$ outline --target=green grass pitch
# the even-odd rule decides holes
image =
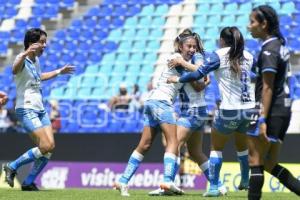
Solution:
[[[212,200],[216,199],[223,200],[227,199],[238,200],[245,200],[247,196],[247,192],[230,192],[227,196],[216,198],[206,198],[202,197],[203,191],[186,191],[186,194],[182,196],[173,196],[151,197],[146,194],[150,191],[144,190],[130,190],[131,197],[121,197],[118,191],[113,190],[93,189],[76,189],[54,190],[42,190],[38,192],[23,192],[19,190],[13,189],[0,189],[0,200],[116,200],[120,199],[141,200],[147,200],[151,199],[158,200],[171,200],[175,199],[180,200],[191,200],[208,199]],[[297,195],[290,193],[264,193],[262,200],[288,200],[297,199]]]

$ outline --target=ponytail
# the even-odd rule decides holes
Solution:
[[[225,45],[230,47],[230,49],[228,53],[229,55],[229,59],[230,67],[232,71],[239,75],[241,74],[241,69],[240,64],[241,62],[244,58],[243,52],[244,50],[244,41],[243,36],[237,27],[226,27],[221,31],[220,38],[224,39]]]

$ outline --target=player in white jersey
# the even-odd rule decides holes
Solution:
[[[244,50],[244,42],[243,37],[237,27],[226,27],[221,31],[220,38],[220,44],[221,48],[205,58],[205,62],[197,71],[186,74],[181,77],[170,77],[168,80],[169,83],[183,83],[193,81],[202,78],[213,70],[219,87],[221,98],[220,109],[216,112],[211,135],[211,150],[209,162],[210,178],[210,188],[203,196],[219,196],[220,192],[218,189],[218,185],[219,175],[222,163],[222,151],[229,138],[231,133],[246,133],[248,129],[251,120],[251,116],[254,112],[253,108],[255,107],[254,88],[250,82],[250,74],[253,63],[253,57],[251,54]]]
[[[173,194],[181,194],[184,192],[176,186],[173,178],[176,171],[176,164],[178,152],[178,143],[176,133],[176,116],[173,104],[179,91],[183,84],[168,84],[167,79],[172,76],[176,76],[181,75],[184,71],[182,67],[170,68],[166,67],[158,81],[157,85],[149,94],[144,106],[144,129],[139,144],[131,155],[126,168],[122,176],[115,185],[115,188],[120,190],[122,196],[129,196],[127,191],[128,187],[127,186],[129,181],[141,162],[145,154],[149,149],[155,136],[157,135],[159,129],[161,129],[166,139],[166,151],[164,155],[164,180],[160,187],[165,191],[167,191]],[[188,35],[190,36],[183,39],[181,46],[181,50],[180,54],[173,54],[168,60],[177,57],[182,57],[187,61],[191,60],[197,48],[197,43],[195,35]]]
[[[43,73],[41,71],[38,57],[41,56],[46,47],[47,37],[47,33],[38,28],[32,28],[26,32],[24,40],[25,51],[19,54],[16,58],[13,64],[13,71],[17,94],[16,99],[16,114],[18,119],[29,133],[34,142],[37,147],[30,149],[14,161],[9,163],[4,166],[5,176],[5,180],[12,188],[14,185],[14,179],[18,168],[23,165],[32,162],[34,162],[32,169],[22,184],[22,190],[27,191],[39,191],[35,184],[34,180],[45,166],[50,158],[55,145],[54,140],[53,133],[48,115],[44,108],[42,100],[41,81],[51,79],[60,74],[68,74],[74,72],[74,66],[66,65],[61,68],[51,72]]]

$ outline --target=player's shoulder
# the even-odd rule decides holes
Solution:
[[[169,55],[168,59],[182,58],[181,57],[183,56],[181,54],[176,52],[177,53],[171,53],[173,54]]]

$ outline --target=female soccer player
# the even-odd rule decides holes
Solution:
[[[257,38],[263,41],[260,53],[258,57],[257,66],[256,70],[258,74],[255,90],[256,94],[256,100],[260,112],[254,121],[254,126],[251,127],[249,143],[249,163],[251,171],[248,199],[255,200],[261,198],[261,192],[264,181],[264,169],[277,178],[282,184],[298,195],[300,195],[300,182],[285,168],[278,164],[278,157],[282,143],[289,125],[291,114],[291,101],[288,94],[284,91],[287,75],[287,71],[289,64],[289,52],[285,46],[285,40],[280,31],[279,20],[276,12],[271,6],[263,5],[253,9],[250,15],[250,21],[248,28],[253,38]]]
[[[193,81],[202,78],[210,72],[215,70],[215,76],[220,90],[221,98],[220,108],[216,113],[211,135],[211,150],[209,164],[210,188],[203,196],[220,196],[221,194],[218,188],[219,175],[222,163],[222,151],[231,134],[234,133],[246,133],[250,121],[250,117],[248,117],[255,105],[254,98],[254,88],[251,86],[249,74],[253,63],[253,58],[251,54],[244,50],[244,41],[241,32],[235,27],[226,27],[221,31],[220,38],[220,44],[221,48],[205,58],[205,62],[197,71],[185,74],[179,78],[174,76],[168,79],[168,83],[183,83]]]
[[[167,84],[168,77],[175,75],[180,75],[184,70],[178,67],[171,69],[166,67],[160,78],[156,87],[150,92],[147,100],[144,105],[144,129],[139,144],[129,158],[128,164],[120,180],[115,184],[115,188],[119,190],[122,196],[129,196],[127,184],[139,166],[145,154],[149,149],[153,140],[157,133],[157,130],[161,129],[166,139],[166,150],[164,156],[164,182],[160,185],[161,189],[177,194],[181,194],[184,192],[174,184],[173,177],[176,170],[176,164],[178,152],[178,143],[176,133],[176,117],[173,104],[177,96],[179,90],[182,86],[182,84]],[[187,61],[191,60],[197,48],[197,38],[192,34],[184,34],[184,38],[182,38],[182,43],[180,55]],[[170,59],[179,55],[174,54],[170,57]]]
[[[22,190],[27,191],[37,191],[38,189],[35,184],[34,180],[45,166],[50,158],[55,145],[54,140],[53,133],[48,115],[43,105],[42,100],[41,81],[51,79],[61,74],[68,74],[74,72],[74,66],[66,65],[57,70],[45,73],[41,73],[38,56],[41,56],[45,48],[46,48],[47,36],[46,32],[38,28],[32,28],[26,32],[24,40],[25,51],[19,54],[16,58],[13,64],[13,71],[17,94],[16,99],[16,115],[24,127],[29,133],[34,142],[38,146],[29,150],[15,160],[9,163],[4,166],[5,176],[5,180],[12,188],[14,185],[14,179],[18,168],[23,165],[34,161],[34,164],[31,171],[22,184]]]

